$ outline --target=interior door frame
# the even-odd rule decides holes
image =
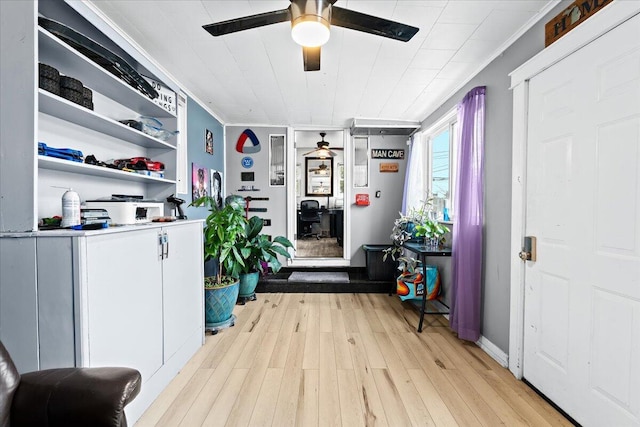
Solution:
[[[517,255],[522,250],[526,221],[527,142],[528,120],[529,84],[530,79],[603,35],[640,12],[640,3],[632,2],[614,1],[566,35],[539,53],[510,74],[513,94],[512,193],[511,228],[510,321],[508,366],[510,371],[520,380],[523,375],[524,343],[524,309],[525,264]]]
[[[291,242],[295,242],[297,214],[295,169],[296,165],[296,152],[295,131],[308,131],[319,132],[323,130],[330,131],[342,131],[344,152],[344,174],[343,233],[343,258],[337,258],[292,258],[287,260],[287,265],[293,267],[349,267],[351,263],[351,240],[350,236],[351,224],[351,218],[348,200],[352,200],[353,191],[351,177],[352,159],[350,154],[351,136],[348,128],[336,127],[299,126],[287,128],[288,147],[293,148],[286,150],[287,168],[290,172],[286,175],[287,197],[287,237]]]

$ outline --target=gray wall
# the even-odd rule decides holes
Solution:
[[[291,149],[293,143],[286,139],[287,127],[230,126],[226,126],[226,149],[227,167],[225,175],[227,194],[235,194],[245,197],[268,197],[269,201],[254,201],[250,203],[250,207],[261,208],[266,208],[268,212],[252,212],[250,216],[256,215],[262,218],[271,220],[271,226],[264,227],[262,233],[274,236],[286,236],[286,186],[271,187],[269,180],[269,135],[285,134],[285,150]],[[238,138],[246,128],[252,129],[260,143],[261,149],[258,153],[246,154],[237,152],[235,148]],[[255,182],[241,182],[241,172],[254,172]],[[244,168],[240,161],[245,157],[251,157],[255,163],[252,168]],[[260,191],[239,191],[243,185],[252,185]]]
[[[222,125],[216,118],[212,116],[196,102],[189,98],[187,102],[187,133],[188,183],[189,192],[191,188],[191,172],[192,164],[194,163],[207,168],[224,172],[224,150],[223,129]],[[185,213],[189,219],[202,219],[206,217],[208,213],[207,209],[203,207],[197,208],[188,206],[192,201],[192,194],[190,192],[186,194],[178,194],[178,196],[186,201],[183,207]],[[205,129],[212,131],[214,143],[213,156],[205,152]]]
[[[510,296],[510,267],[511,257],[516,255],[510,253],[512,124],[512,94],[509,89],[510,81],[508,74],[544,48],[544,24],[566,7],[571,2],[565,0],[555,8],[477,75],[460,90],[423,121],[422,127],[427,128],[457,104],[471,88],[478,86],[486,86],[486,118],[485,141],[485,201],[484,208],[485,214],[482,316],[482,335],[506,353],[509,346]]]
[[[365,266],[365,254],[361,247],[364,244],[391,244],[390,236],[394,221],[399,215],[402,205],[402,198],[404,187],[404,181],[408,151],[407,136],[387,136],[370,136],[370,149],[378,149],[385,148],[405,150],[405,160],[387,159],[370,159],[370,177],[369,188],[359,188],[353,189],[353,200],[345,200],[345,209],[351,209],[351,266],[356,267]],[[379,167],[382,162],[399,163],[399,169],[398,173],[380,172]],[[355,193],[362,193],[369,194],[370,206],[364,207],[355,205]],[[375,194],[378,189],[381,193],[381,198],[375,198]]]

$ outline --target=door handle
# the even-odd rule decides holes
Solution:
[[[163,258],[166,259],[168,259],[169,255],[169,243],[168,234],[165,232],[163,235],[164,244],[165,250],[163,254]]]
[[[536,237],[532,236],[525,236],[524,241],[524,246],[518,255],[521,260],[526,261],[530,261],[535,262],[537,258],[536,241]]]

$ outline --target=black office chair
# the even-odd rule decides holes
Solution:
[[[320,239],[319,233],[313,233],[313,223],[320,223],[321,219],[319,211],[319,202],[315,200],[303,200],[300,204],[301,217],[300,220],[303,229],[300,237],[307,237],[314,236],[318,239]]]

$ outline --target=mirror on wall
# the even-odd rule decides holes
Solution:
[[[306,196],[333,196],[333,158],[315,158],[305,157],[306,183]]]
[[[285,135],[269,135],[269,170],[270,186],[285,186]]]
[[[369,185],[369,138],[356,136],[353,140],[353,187],[358,188],[367,188]]]

